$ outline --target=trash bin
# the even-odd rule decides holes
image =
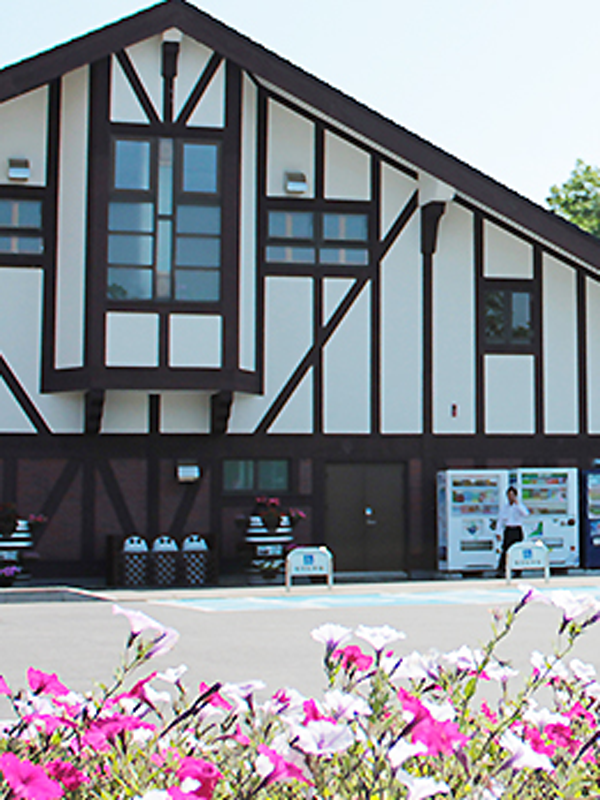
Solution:
[[[184,540],[182,546],[183,569],[185,577],[186,584],[194,586],[203,585],[207,582],[209,561],[209,549],[205,539],[199,534],[195,533],[187,536]]]
[[[177,575],[178,547],[177,543],[170,535],[164,534],[155,539],[152,545],[153,577],[153,581],[156,585],[167,586],[171,586],[176,583]]]
[[[148,581],[148,565],[149,551],[148,544],[145,539],[136,534],[134,534],[125,539],[123,546],[123,581],[125,586],[140,586],[147,585]]]

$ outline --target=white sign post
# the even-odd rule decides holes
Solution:
[[[544,570],[545,582],[549,582],[550,570],[550,555],[548,549],[543,543],[539,542],[519,542],[512,545],[507,552],[506,569],[506,579],[507,583],[511,583],[512,572],[515,570]]]
[[[285,579],[286,591],[290,591],[292,583],[292,579],[297,576],[311,577],[317,575],[324,575],[327,579],[328,588],[331,590],[333,585],[333,556],[330,550],[322,545],[318,547],[297,547],[290,551],[286,558]]]

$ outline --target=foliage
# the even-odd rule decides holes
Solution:
[[[290,689],[280,690],[261,704],[256,696],[263,683],[199,685],[192,698],[182,683],[183,666],[133,680],[135,671],[174,646],[178,634],[140,612],[114,607],[115,613],[125,615],[131,626],[124,657],[112,683],[84,696],[70,691],[56,675],[28,669],[28,691],[14,692],[0,676],[0,691],[12,705],[13,719],[5,723],[0,742],[0,795],[6,798],[36,798],[170,800],[235,798],[239,800],[414,800],[445,796],[475,800],[597,797],[600,779],[599,756],[600,687],[593,667],[567,656],[578,638],[600,619],[600,603],[593,598],[560,591],[545,593],[526,587],[519,603],[511,609],[493,612],[491,640],[479,651],[465,646],[448,654],[395,653],[404,634],[388,626],[349,629],[332,623],[320,626],[311,635],[323,645],[327,688],[321,700],[309,699]],[[531,654],[532,670],[515,693],[508,688],[517,673],[496,656],[496,646],[509,634],[520,614],[532,602],[550,603],[561,611],[554,654]],[[491,705],[480,695],[481,684],[497,685],[497,701]],[[552,707],[540,707],[534,698],[541,688],[551,691]],[[161,680],[170,691],[158,691],[153,685]],[[352,635],[362,644],[350,643]]]
[[[577,159],[576,164],[568,180],[561,185],[553,185],[550,189],[550,194],[546,199],[551,210],[594,236],[600,237],[600,168],[585,164],[583,160]]]

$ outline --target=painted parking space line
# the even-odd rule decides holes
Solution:
[[[223,612],[293,610],[313,610],[351,607],[441,605],[495,605],[516,603],[522,595],[522,591],[516,586],[479,589],[473,587],[462,589],[403,592],[352,593],[306,595],[302,594],[283,596],[245,596],[210,598],[178,598],[156,601],[158,604],[174,606],[208,613]],[[600,587],[570,587],[573,594],[591,594],[600,600]],[[553,590],[545,588],[539,591],[548,592]]]

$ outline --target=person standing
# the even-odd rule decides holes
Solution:
[[[505,572],[507,552],[511,545],[523,539],[523,531],[522,524],[524,520],[529,514],[528,509],[522,504],[518,498],[518,491],[514,486],[510,486],[506,493],[507,497],[507,501],[501,510],[498,520],[498,526],[503,532],[503,537],[500,557],[497,573],[499,577],[503,577]]]

